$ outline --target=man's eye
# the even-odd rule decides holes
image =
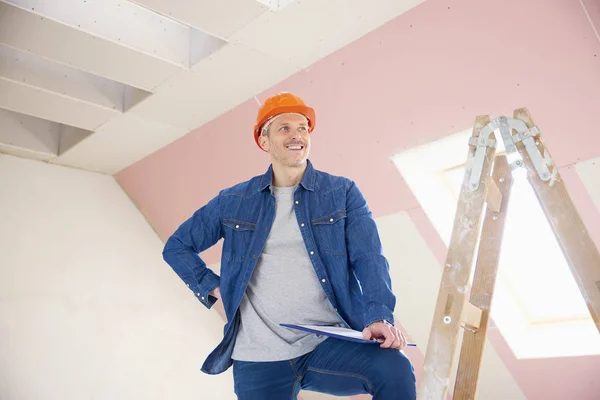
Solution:
[[[306,129],[306,127],[301,127],[299,128],[301,131],[305,131]]]
[[[286,130],[290,129],[286,126],[284,126],[279,129],[281,130]]]

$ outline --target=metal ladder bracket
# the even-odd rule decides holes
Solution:
[[[472,192],[478,190],[480,185],[482,168],[487,147],[496,147],[496,140],[489,137],[492,133],[498,130],[503,141],[509,163],[511,170],[524,167],[523,159],[520,155],[516,147],[517,143],[522,142],[532,162],[537,173],[543,181],[551,180],[552,174],[549,169],[553,164],[552,160],[547,154],[543,156],[538,149],[538,143],[535,138],[541,133],[539,129],[536,125],[529,129],[524,121],[504,116],[499,116],[493,120],[487,125],[481,129],[478,137],[469,137],[469,145],[476,148],[474,157],[470,165],[469,188]],[[514,135],[511,131],[515,131]]]

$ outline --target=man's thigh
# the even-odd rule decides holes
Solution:
[[[281,400],[296,399],[297,395],[300,390],[300,378],[291,366],[289,361],[265,362],[247,362],[234,360],[233,367],[234,390],[239,400]]]
[[[365,344],[329,338],[325,341],[310,354],[306,360],[301,388],[307,390],[341,396],[349,396],[359,394],[371,394],[377,399],[414,399],[416,395],[416,381],[412,364],[405,354],[397,350],[380,348],[378,344]]]

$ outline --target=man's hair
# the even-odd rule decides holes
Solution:
[[[274,119],[271,119],[265,123],[261,129],[261,133],[260,136],[268,136],[268,133],[270,126],[272,123]]]

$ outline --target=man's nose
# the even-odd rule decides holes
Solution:
[[[295,130],[291,130],[292,134],[292,136],[294,139],[298,139],[302,137],[301,132],[301,128],[299,128]]]

